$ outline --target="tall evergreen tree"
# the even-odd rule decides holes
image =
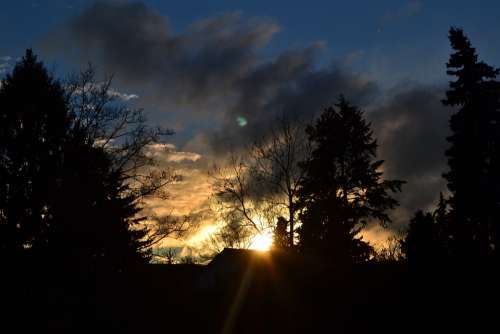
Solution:
[[[147,129],[140,123],[140,131],[118,154],[96,144],[97,140],[88,140],[104,130],[96,121],[102,119],[110,121],[109,115],[91,114],[79,115],[71,111],[70,97],[62,87],[47,71],[30,49],[23,58],[3,81],[0,92],[0,253],[12,259],[18,259],[18,255],[29,253],[39,256],[48,255],[45,259],[81,265],[87,270],[101,264],[118,269],[132,262],[142,261],[148,258],[148,253],[143,251],[149,245],[147,236],[148,230],[137,225],[143,218],[138,217],[140,192],[130,188],[128,167],[121,159],[133,160],[150,138]],[[120,125],[124,122],[120,117]],[[102,93],[105,98],[107,91]]]
[[[424,265],[428,265],[433,262],[437,255],[437,244],[440,242],[437,239],[435,219],[431,213],[425,213],[419,209],[410,222],[408,232],[402,243],[402,250],[409,262],[413,265],[421,266]]]
[[[493,243],[498,250],[498,239],[493,232],[498,230],[498,221],[500,217],[500,116],[499,112],[500,83],[495,80],[500,70],[478,60],[478,55],[461,29],[450,28],[449,39],[454,52],[447,63],[447,74],[456,78],[450,85],[443,103],[456,108],[449,121],[452,134],[447,139],[451,147],[445,152],[448,159],[449,170],[445,175],[450,193],[451,217],[450,232],[453,242],[452,248],[461,255],[485,255],[491,253]]]
[[[449,230],[449,216],[447,208],[447,202],[442,193],[440,193],[439,201],[434,212],[424,212],[421,210],[417,211],[409,224],[409,228],[406,236],[402,243],[402,250],[409,262],[413,265],[421,266],[435,264],[444,259],[448,256],[450,239]]]
[[[38,62],[32,51],[28,50],[22,59],[2,82],[0,90],[0,248],[3,253],[19,253],[26,249],[44,248],[47,241],[47,229],[50,223],[49,204],[49,195],[59,192],[57,188],[62,170],[63,150],[69,127],[69,114],[64,91],[60,84],[49,75],[41,62]]]
[[[48,247],[52,260],[63,261],[66,267],[70,267],[76,263],[82,271],[94,270],[97,266],[112,269],[119,269],[139,263],[144,259],[148,259],[149,253],[143,252],[148,244],[147,237],[147,229],[138,225],[144,219],[138,215],[141,208],[137,205],[135,196],[129,192],[127,184],[123,183],[123,177],[116,171],[112,171],[112,161],[107,153],[102,148],[90,146],[83,140],[84,134],[76,128],[73,128],[65,146],[64,162],[59,192],[51,198],[51,210],[52,222],[50,230]]]
[[[399,191],[404,181],[394,180],[382,180],[381,167],[384,161],[376,160],[377,145],[370,128],[370,124],[366,122],[361,111],[356,107],[351,105],[341,96],[336,106],[327,108],[313,126],[308,126],[307,133],[313,148],[310,158],[300,165],[306,173],[300,185],[299,202],[303,209],[301,216],[302,225],[299,234],[302,248],[319,248],[329,256],[344,260],[361,261],[367,259],[371,250],[370,246],[359,237],[359,233],[369,220],[374,219],[384,224],[391,221],[386,211],[395,208],[399,203],[388,193]]]

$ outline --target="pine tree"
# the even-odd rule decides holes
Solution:
[[[81,120],[71,111],[67,93],[62,87],[47,71],[30,49],[1,84],[0,92],[0,254],[14,260],[27,253],[36,255],[39,259],[83,266],[84,271],[99,265],[120,269],[134,262],[140,262],[148,258],[148,253],[143,251],[148,245],[147,230],[138,225],[142,219],[138,214],[140,210],[138,193],[131,190],[124,169],[116,168],[115,156],[89,139],[89,127],[82,126]]]
[[[142,209],[136,204],[136,197],[129,190],[127,184],[123,183],[122,176],[112,169],[112,161],[107,153],[101,148],[90,146],[82,140],[84,136],[76,129],[72,129],[65,148],[65,156],[59,194],[52,199],[52,225],[49,236],[49,247],[51,259],[64,262],[66,267],[71,267],[77,258],[80,269],[85,271],[94,270],[98,267],[119,270],[141,262],[149,258],[149,253],[143,251],[148,244],[147,237],[147,229],[138,225],[143,219],[138,215]]]
[[[430,213],[425,213],[419,209],[410,222],[408,232],[402,244],[402,250],[409,262],[413,265],[419,266],[432,264],[431,263],[439,256],[437,246],[440,240],[437,240],[436,227],[435,221],[433,215]]]
[[[410,221],[408,231],[406,236],[402,243],[402,248],[403,252],[412,265],[431,265],[447,258],[450,246],[449,223],[449,213],[447,208],[448,204],[441,191],[436,208],[433,212],[424,212],[421,210],[417,211],[414,216]]]
[[[448,36],[454,51],[447,64],[447,74],[456,78],[450,85],[443,104],[457,108],[450,118],[451,135],[447,139],[451,147],[445,152],[448,159],[449,170],[444,176],[451,194],[450,200],[451,210],[450,234],[453,240],[452,249],[461,256],[490,254],[494,240],[491,231],[497,230],[500,216],[500,127],[499,100],[500,84],[495,80],[500,70],[478,60],[478,55],[461,29],[451,28]]]
[[[41,62],[39,62],[31,50],[27,50],[26,55],[15,67],[12,73],[3,80],[0,90],[0,250],[5,254],[19,253],[27,249],[43,248],[47,241],[47,231],[49,224],[49,197],[58,191],[57,187],[62,168],[63,148],[68,129],[69,117],[64,91],[60,84],[49,75]]]
[[[399,191],[404,181],[394,180],[382,180],[381,168],[383,161],[375,159],[377,144],[373,137],[370,124],[366,122],[361,111],[350,104],[341,96],[336,106],[327,108],[313,126],[308,126],[307,133],[313,148],[310,158],[300,164],[306,173],[300,185],[299,200],[302,210],[301,218],[302,224],[299,233],[302,249],[319,249],[330,257],[344,260],[364,261],[370,256],[371,247],[359,237],[359,233],[369,220],[377,220],[384,225],[391,221],[386,211],[395,208],[399,203],[387,193]]]

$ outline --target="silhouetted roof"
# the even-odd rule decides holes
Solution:
[[[220,253],[208,264],[207,269],[210,271],[222,272],[227,273],[240,271],[248,267],[261,266],[265,263],[268,263],[271,256],[269,252],[264,252],[255,250],[241,249],[226,248]]]

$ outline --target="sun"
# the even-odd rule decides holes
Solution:
[[[273,239],[271,233],[267,233],[263,232],[263,233],[256,234],[252,239],[251,245],[250,248],[253,249],[261,251],[268,251],[271,247]]]

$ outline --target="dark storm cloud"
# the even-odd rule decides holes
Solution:
[[[362,75],[353,73],[348,70],[336,65],[321,69],[315,69],[316,59],[315,55],[321,47],[317,44],[304,49],[285,52],[274,61],[258,66],[240,81],[237,86],[240,93],[236,103],[228,112],[224,121],[223,130],[216,133],[213,139],[213,146],[222,150],[226,149],[229,143],[233,146],[243,145],[257,137],[263,136],[273,123],[284,113],[292,115],[296,118],[308,121],[323,108],[335,102],[340,94],[344,94],[351,100],[363,105],[374,97],[378,91],[376,84]],[[235,120],[243,116],[247,124],[243,127],[235,127]]]
[[[298,114],[312,114],[334,101],[341,92],[359,102],[365,100],[376,91],[376,85],[361,76],[335,65],[328,68],[317,69],[317,55],[323,46],[319,42],[302,49],[289,50],[268,61],[262,61],[259,52],[279,29],[277,23],[265,18],[243,18],[239,13],[229,13],[199,21],[193,24],[184,32],[176,34],[170,29],[166,18],[140,3],[116,2],[98,2],[79,15],[54,30],[42,41],[41,46],[45,53],[62,54],[83,64],[90,60],[106,72],[116,74],[116,80],[121,84],[126,84],[129,91],[136,90],[142,101],[176,114],[177,119],[188,122],[194,118],[207,117],[213,124],[207,137],[217,153],[226,150],[228,141],[237,149],[257,136],[264,134],[270,122],[283,112]],[[169,117],[158,112],[154,117],[157,122]]]
[[[189,129],[191,121],[198,127],[188,144],[182,150],[194,150],[206,157],[208,149],[220,157],[230,148],[237,150],[255,139],[264,135],[278,116],[286,112],[307,120],[327,106],[335,103],[339,94],[343,94],[353,103],[368,111],[367,116],[372,120],[379,141],[381,157],[386,160],[385,169],[387,177],[402,179],[408,181],[400,198],[403,208],[398,212],[399,222],[418,208],[425,208],[432,204],[444,184],[440,175],[445,169],[444,151],[448,114],[441,105],[442,89],[438,87],[402,86],[391,92],[382,92],[376,82],[366,75],[353,72],[345,63],[339,62],[329,66],[318,66],[317,59],[323,45],[317,42],[305,48],[288,50],[270,59],[262,57],[263,49],[280,27],[268,18],[246,18],[237,13],[230,13],[198,21],[180,33],[172,31],[165,17],[140,3],[100,1],[89,7],[79,15],[52,31],[40,44],[45,54],[61,54],[80,64],[92,61],[104,72],[115,73],[115,78],[120,85],[127,85],[127,91],[140,95],[139,103],[146,107],[153,106],[153,119],[157,121],[174,120],[186,123],[181,127]]]
[[[367,114],[373,123],[379,144],[379,156],[386,160],[384,173],[386,177],[407,180],[403,193],[399,196],[404,212],[399,211],[401,217],[411,215],[416,209],[425,209],[435,204],[440,191],[444,191],[445,183],[441,175],[446,169],[446,160],[444,153],[447,147],[446,137],[448,133],[448,120],[451,110],[441,105],[441,100],[444,96],[444,87],[411,85],[407,87],[401,87],[395,92],[390,93],[391,97],[381,106]]]
[[[230,13],[199,21],[192,25],[183,34],[176,34],[170,29],[166,18],[141,3],[101,1],[86,9],[83,13],[55,29],[41,43],[42,51],[54,54],[64,53],[68,58],[85,63],[90,60],[109,72],[115,73],[118,81],[149,91],[152,99],[191,105],[204,102],[230,88],[257,61],[256,50],[265,45],[272,36],[280,28],[273,22],[264,18],[257,18],[245,20],[237,13]]]

